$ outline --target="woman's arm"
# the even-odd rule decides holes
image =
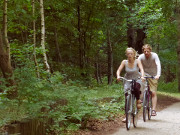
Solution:
[[[125,65],[125,60],[123,60],[120,65],[116,73],[117,77],[118,80],[120,77],[121,72],[123,69]]]

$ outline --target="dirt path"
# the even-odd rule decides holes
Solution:
[[[149,122],[149,119],[147,122],[143,122],[142,115],[138,122],[138,125],[135,129],[131,123],[131,127],[129,131],[127,131],[125,127],[120,128],[116,133],[112,134],[113,135],[157,135],[155,134],[162,135],[179,135],[180,133],[180,102],[178,102],[159,112],[157,112],[157,116],[152,118]]]
[[[74,135],[124,135],[128,134],[137,135],[141,135],[141,134],[145,135],[149,132],[153,133],[153,135],[163,135],[176,135],[176,131],[180,131],[180,100],[178,99],[167,96],[165,96],[160,94],[158,95],[157,114],[159,114],[155,117],[152,117],[152,120],[148,121],[144,123],[142,119],[142,115],[140,118],[139,116],[138,126],[136,129],[133,127],[131,127],[130,131],[127,131],[124,123],[121,121],[124,117],[125,116],[117,117],[113,120],[109,121],[99,121],[91,123],[90,127],[92,129],[82,130],[76,134]],[[172,133],[173,134],[169,133],[169,131],[171,128],[173,130]],[[155,130],[152,130],[153,127],[156,127]],[[177,117],[175,116],[176,114],[177,116]],[[159,131],[160,133],[160,134],[158,133]]]

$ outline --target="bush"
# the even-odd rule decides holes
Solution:
[[[179,81],[175,80],[172,82],[166,83],[162,81],[163,82],[159,82],[158,87],[158,91],[160,91],[170,93],[178,93],[179,92],[178,89],[178,82]]]

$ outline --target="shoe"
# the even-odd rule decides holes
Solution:
[[[137,109],[141,109],[142,104],[141,106],[141,100],[139,100],[141,99],[137,100],[136,105],[137,105]]]
[[[126,123],[126,118],[125,118],[121,121],[124,123]]]
[[[152,110],[152,112],[151,116],[156,116],[157,114],[155,110]]]

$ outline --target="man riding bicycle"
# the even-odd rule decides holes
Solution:
[[[152,116],[156,116],[157,115],[156,113],[157,97],[156,90],[157,92],[158,81],[161,74],[161,66],[160,61],[158,55],[154,52],[150,52],[152,51],[152,47],[148,44],[145,44],[142,48],[143,54],[141,54],[138,58],[141,62],[142,63],[145,74],[147,74],[151,76],[154,76],[154,79],[148,79],[150,87],[150,89],[152,92]]]

